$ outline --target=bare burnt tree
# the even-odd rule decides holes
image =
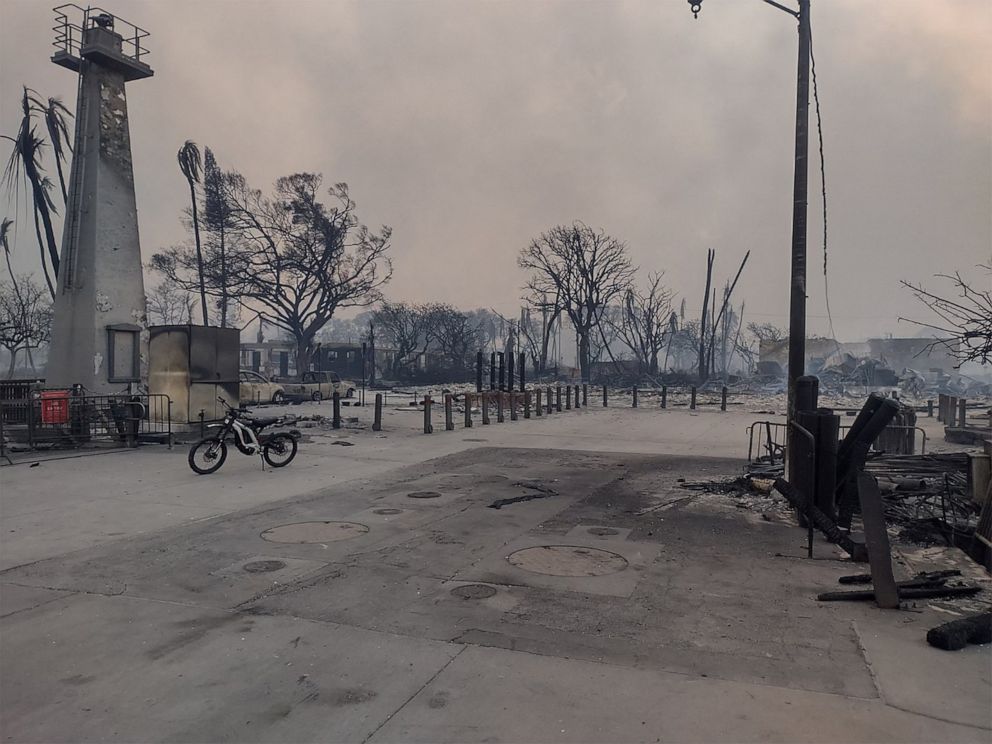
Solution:
[[[492,310],[484,308],[466,311],[466,315],[470,318],[479,331],[478,345],[481,350],[495,351],[502,338],[500,328],[505,321],[499,314]]]
[[[649,274],[645,292],[633,287],[628,289],[624,297],[620,322],[616,327],[619,336],[632,352],[640,374],[658,375],[659,369],[659,354],[669,341],[671,334],[672,302],[674,293],[662,284],[663,272]]]
[[[583,380],[588,382],[590,378],[592,336],[601,319],[604,310],[626,290],[635,271],[622,241],[577,222],[570,226],[559,225],[542,234],[522,250],[518,258],[518,266],[532,273],[525,286],[525,297],[533,303],[535,298],[556,297],[560,311],[570,319],[578,337],[579,363]]]
[[[232,283],[242,300],[258,309],[265,321],[289,333],[297,344],[297,370],[308,371],[317,335],[340,308],[372,305],[380,299],[380,289],[390,280],[393,267],[387,255],[392,230],[384,225],[377,234],[358,222],[346,183],[336,184],[327,191],[335,203],[327,207],[321,200],[322,178],[319,174],[299,173],[278,179],[271,198],[248,186],[243,178],[233,173],[228,193],[232,232],[237,233],[227,267]]]
[[[391,346],[393,352],[390,373],[395,377],[399,377],[403,372],[416,364],[418,359],[426,353],[435,336],[434,321],[435,323],[434,305],[416,305],[405,303],[384,302],[373,314],[373,320],[380,344]]]
[[[26,275],[16,278],[18,290],[13,292],[13,285],[0,280],[0,346],[8,351],[10,358],[7,374],[9,380],[15,371],[18,352],[23,351],[30,359],[32,350],[48,342],[50,338],[52,307],[49,293],[35,282],[31,276]]]
[[[146,294],[146,306],[149,323],[153,325],[165,325],[192,324],[193,310],[195,303],[193,294],[186,289],[167,279],[163,280]]]
[[[747,331],[759,341],[777,341],[785,339],[786,335],[785,331],[771,323],[760,323],[752,322],[747,325]]]
[[[445,371],[458,376],[468,373],[473,368],[476,351],[481,345],[484,334],[478,320],[449,305],[435,305],[431,312],[431,318],[428,325]]]
[[[976,289],[963,279],[958,271],[953,274],[937,274],[938,278],[950,281],[953,289],[958,294],[953,298],[940,295],[906,281],[900,282],[906,287],[922,302],[929,306],[931,311],[939,319],[932,323],[900,318],[916,325],[933,330],[941,335],[928,346],[929,351],[941,346],[960,363],[956,367],[966,362],[988,364],[992,359],[992,293],[987,288],[992,282],[985,281],[985,289]],[[980,266],[988,275],[992,275],[992,266]]]

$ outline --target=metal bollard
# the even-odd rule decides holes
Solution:
[[[957,417],[957,398],[953,396],[949,396],[944,421],[945,426],[951,427],[955,427],[957,423],[956,419]]]
[[[431,434],[433,431],[431,420],[431,410],[432,402],[429,395],[425,394],[424,401],[424,417],[423,430],[425,434]]]
[[[492,352],[490,356],[490,376],[489,389],[494,391],[496,384],[496,353]]]
[[[525,391],[523,394],[524,400],[524,419],[530,419],[531,415],[530,393]]]
[[[490,425],[489,406],[489,393],[483,392],[481,396],[481,404],[480,402],[482,417],[482,425]]]
[[[726,386],[723,386],[721,392],[721,411],[727,411],[727,395],[728,391]]]
[[[602,393],[603,397],[603,407],[608,407],[608,390],[607,385],[604,384]]]
[[[571,410],[572,406],[571,400],[572,396],[572,389],[571,385],[565,387],[566,397],[565,410]]]
[[[583,407],[588,407],[588,384],[583,383],[582,388],[582,403]]]
[[[375,396],[374,413],[374,419],[372,427],[372,431],[381,431],[382,425],[382,415],[383,397],[381,393],[377,393]]]
[[[576,409],[580,408],[580,389],[578,385],[576,385],[574,394],[575,406]]]
[[[632,388],[632,407],[637,409],[638,405],[638,388],[635,384]]]
[[[332,420],[332,429],[341,429],[340,399],[340,392],[335,391],[332,396],[333,411]]]
[[[448,431],[454,430],[452,399],[451,394],[445,394],[444,399],[445,421],[445,430]]]
[[[547,388],[547,407],[546,411],[549,416],[553,412],[553,402],[552,389],[549,385]]]
[[[663,384],[661,391],[661,402],[660,406],[663,410],[667,408],[667,386]]]
[[[690,410],[696,410],[696,402],[697,390],[695,386],[692,386],[691,389]]]
[[[497,391],[497,423],[503,423],[505,419],[504,420],[503,397],[503,391]]]
[[[959,399],[959,403],[958,426],[962,428],[966,427],[966,408],[967,400],[964,398]]]
[[[539,388],[535,388],[535,412],[537,417],[542,417],[542,390]]]
[[[556,387],[556,405],[555,403],[556,412],[562,412],[563,409],[562,404],[562,390],[560,385]]]
[[[509,393],[510,413],[510,420],[514,421],[518,420],[517,409],[517,405],[516,392],[512,388],[511,384],[511,389]]]
[[[476,393],[482,393],[483,375],[483,353],[480,349],[477,353],[476,362]]]
[[[518,362],[519,370],[519,388],[520,392],[526,392],[525,381],[525,374],[526,356],[524,353],[520,353]]]
[[[472,428],[473,424],[472,417],[472,398],[470,394],[466,393],[464,399],[464,428]]]
[[[927,413],[928,417],[933,417],[934,409],[933,400],[929,399],[927,402]]]

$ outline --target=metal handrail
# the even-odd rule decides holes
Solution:
[[[755,458],[755,428],[763,427],[768,432],[766,436],[766,447],[769,451],[769,456],[773,465],[775,461],[775,448],[780,449],[784,451],[785,443],[779,444],[777,437],[772,441],[771,428],[782,429],[787,428],[788,424],[784,422],[775,422],[767,420],[762,420],[754,422],[745,429],[749,438],[747,463],[752,463]],[[927,433],[921,426],[895,425],[888,425],[885,430],[915,430],[921,434],[921,455],[925,455],[928,438]],[[839,429],[841,433],[851,430],[851,425],[842,425]],[[760,451],[761,440],[759,435],[758,443]]]
[[[142,47],[141,40],[151,36],[149,32],[102,8],[92,6],[84,8],[74,3],[68,3],[52,8],[55,15],[55,26],[51,29],[57,33],[53,45],[58,49],[74,56],[79,56],[84,29],[89,29],[99,16],[110,16],[114,22],[114,32],[122,38],[122,43],[130,46],[133,51],[129,53],[122,48],[122,55],[141,63],[141,57],[150,53],[148,49]],[[69,9],[73,10],[72,15],[80,18],[79,22],[72,22]],[[117,24],[124,25],[124,29],[117,30]]]

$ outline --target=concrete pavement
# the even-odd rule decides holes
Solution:
[[[739,508],[730,498],[680,489],[678,478],[699,480],[739,473],[742,429],[754,415],[590,409],[556,417],[425,436],[395,423],[382,439],[367,431],[316,432],[290,469],[262,473],[253,459],[233,456],[217,475],[197,478],[185,467],[184,452],[146,451],[3,468],[2,526],[5,569],[0,575],[0,736],[9,741],[986,741],[992,729],[988,647],[946,654],[925,645],[925,629],[947,618],[954,603],[921,604],[902,612],[883,612],[870,606],[817,603],[815,593],[836,586],[837,575],[861,571],[818,540],[815,561],[803,558],[805,533],[777,517]],[[351,448],[331,445],[339,436],[355,443]],[[600,447],[586,440],[595,425]]]

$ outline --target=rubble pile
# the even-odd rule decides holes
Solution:
[[[876,477],[882,495],[885,515],[888,523],[902,527],[898,537],[909,542],[925,545],[954,545],[962,538],[970,538],[974,533],[979,516],[978,507],[969,495],[967,474],[968,458],[966,452],[923,455],[894,455],[882,454],[868,460],[865,470]]]

